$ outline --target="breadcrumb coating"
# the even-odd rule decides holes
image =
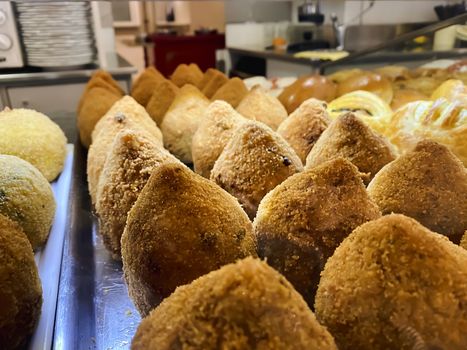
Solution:
[[[248,90],[242,79],[238,78],[239,77],[235,77],[230,79],[216,91],[216,93],[212,96],[211,101],[221,100],[226,102],[230,104],[233,108],[237,108],[243,98],[248,94]]]
[[[184,64],[179,64],[172,74],[170,78],[171,81],[180,88],[187,84],[193,85],[195,86],[199,86],[204,76],[203,72],[200,69],[196,63],[192,63],[188,65]]]
[[[161,125],[163,119],[179,90],[180,89],[169,80],[165,79],[157,84],[154,88],[152,95],[147,104],[146,107],[147,112],[156,123],[157,125]]]

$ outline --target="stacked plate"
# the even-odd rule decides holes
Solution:
[[[82,65],[94,62],[95,54],[94,38],[91,21],[89,2],[18,2],[16,6],[28,65],[42,67],[57,67]]]

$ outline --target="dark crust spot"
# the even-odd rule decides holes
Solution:
[[[121,112],[117,112],[114,117],[114,118],[117,122],[122,123],[125,119],[126,118],[124,114]]]
[[[292,163],[286,156],[282,156],[282,161],[285,166],[288,166],[292,164]]]

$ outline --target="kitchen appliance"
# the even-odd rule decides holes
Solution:
[[[11,2],[5,1],[0,1],[0,68],[12,68],[25,66],[22,53],[22,49],[18,34],[17,24],[15,19]]]
[[[308,0],[304,0],[306,1],[298,8],[298,18],[299,22],[312,22],[317,24],[318,25],[322,24],[324,21],[324,16],[320,11],[320,0],[317,0],[316,4],[311,3],[313,2],[308,2]]]

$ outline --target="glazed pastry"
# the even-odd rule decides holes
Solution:
[[[375,177],[367,189],[370,196],[379,206],[383,214],[400,213],[412,217],[433,231],[446,235],[455,243],[459,242],[467,227],[467,170],[457,158],[444,146],[432,141],[426,140],[417,144],[413,151],[401,156],[383,168]]]
[[[337,95],[341,96],[353,91],[361,90],[371,92],[377,95],[384,101],[388,104],[390,104],[393,97],[393,90],[390,81],[382,75],[370,72],[363,72],[357,75],[354,75],[342,81],[338,86]]]
[[[179,88],[169,80],[165,79],[154,87],[154,90],[150,99],[146,106],[146,110],[151,117],[156,123],[157,125],[161,125],[164,116],[167,111],[175,98],[179,90]]]
[[[28,109],[6,109],[0,112],[0,154],[7,154],[16,156],[27,161],[37,168],[44,176],[49,181],[53,181],[61,172],[64,166],[67,151],[66,148],[67,140],[61,128],[47,116],[34,110]]]
[[[238,106],[237,111],[246,118],[249,119],[259,121],[267,125],[274,130],[276,130],[282,121],[288,116],[287,112],[278,99],[269,95],[259,86],[254,86],[242,100]]]
[[[130,96],[125,96],[114,104],[104,117],[97,123],[92,135],[93,141],[88,152],[87,165],[87,171],[88,187],[92,202],[92,204],[96,204],[96,195],[99,179],[108,154],[115,137],[119,132],[125,129],[129,129],[140,130],[149,134],[150,138],[162,145],[162,136],[161,132],[157,126],[147,113],[145,109],[140,105]]]
[[[337,91],[337,86],[333,81],[326,77],[314,74],[316,75],[304,76],[299,78],[292,84],[284,89],[278,98],[285,107],[289,114],[293,112],[297,108],[306,100],[310,98],[315,98],[323,101],[330,102],[336,97]]]
[[[353,69],[349,69],[339,70],[333,73],[326,76],[329,79],[337,84],[339,84],[348,78],[362,74],[364,71],[360,69],[355,68]]]
[[[174,84],[180,88],[186,84],[190,84],[195,86],[199,86],[204,76],[203,72],[200,69],[196,63],[192,63],[188,65],[184,64],[179,64],[172,74],[170,79]]]
[[[250,218],[254,218],[261,199],[271,190],[287,178],[292,175],[303,170],[302,164],[299,158],[283,138],[264,124],[248,120],[235,130],[234,135],[227,144],[215,163],[211,173],[211,180],[231,194],[236,197]]]
[[[391,103],[391,107],[393,111],[395,111],[400,108],[404,106],[408,103],[418,101],[429,100],[429,98],[418,91],[405,89],[400,89],[402,90],[398,90],[394,91],[394,95]]]
[[[145,316],[165,298],[169,296],[179,286],[189,283],[203,275],[235,261],[251,255],[256,257],[255,246],[255,238],[252,231],[252,224],[235,199],[212,182],[198,175],[182,164],[164,163],[157,167],[152,173],[148,181],[128,215],[127,223],[121,241],[124,276],[132,299],[141,315]]]
[[[332,337],[317,321],[300,296],[286,279],[265,263],[257,259],[246,258],[203,276],[189,284],[179,288],[149,315],[140,324],[131,345],[132,350],[156,349],[160,350],[179,349],[192,349],[215,350],[220,349],[337,350]]]
[[[366,91],[355,91],[337,98],[328,104],[327,110],[331,119],[335,119],[343,113],[352,112],[359,118],[372,128],[375,132],[382,133],[386,128],[392,115],[392,111],[389,105],[376,95]]]
[[[22,349],[27,348],[27,344],[40,318],[42,302],[42,292],[41,283],[30,243],[18,224],[0,214],[0,274],[1,288],[0,327],[0,343],[2,349]]]
[[[318,286],[320,273],[327,260],[345,237],[354,229],[367,221],[379,218],[381,214],[376,204],[369,199],[357,168],[342,158],[338,158],[290,177],[272,190],[261,201],[254,223],[255,234],[258,240],[258,254],[271,266],[284,275],[301,294],[311,307],[314,303],[314,297]]]
[[[127,219],[127,215],[146,183],[154,169],[164,163],[178,163],[178,160],[145,133],[141,131],[123,130],[116,135],[104,165],[98,185],[97,192],[96,212],[99,220],[99,232],[103,238],[104,245],[116,260],[121,260],[121,246],[120,241]]]
[[[165,79],[161,73],[157,71],[154,67],[150,67],[145,70],[139,77],[134,84],[131,90],[131,95],[141,106],[146,106],[150,99],[152,95],[154,90],[158,84],[165,80]]]
[[[248,90],[246,86],[240,78],[234,77],[228,81],[218,89],[214,95],[212,96],[211,101],[222,100],[230,104],[233,108],[237,108],[243,98],[248,94]]]
[[[200,89],[206,97],[210,99],[217,91],[217,90],[229,80],[223,73],[217,70],[211,69],[212,73],[208,75],[210,79],[204,83],[202,80],[200,84],[201,85],[203,86]],[[205,73],[205,78],[206,76],[209,73]]]
[[[410,72],[408,68],[404,66],[390,65],[386,66],[375,69],[374,70],[375,73],[379,74],[384,76],[391,81],[403,80],[407,80],[411,78]]]
[[[306,160],[306,157],[324,130],[326,129],[330,122],[326,108],[326,104],[322,101],[311,98],[304,102],[286,119],[281,123],[277,131],[289,144],[295,151],[304,164]]]
[[[444,349],[463,350],[467,341],[467,311],[464,306],[467,302],[466,282],[467,278],[467,251],[450,242],[444,237],[429,230],[416,221],[403,215],[392,214],[364,224],[355,229],[341,244],[328,261],[321,276],[315,304],[316,317],[334,336],[338,347],[343,350],[424,349]]]
[[[186,84],[179,91],[164,117],[161,125],[161,129],[164,136],[164,146],[173,154],[184,163],[192,163],[192,138],[204,116],[209,105],[209,101],[194,85]]]
[[[192,154],[195,172],[207,178],[210,178],[210,174],[215,162],[235,132],[236,128],[247,120],[233,109],[227,102],[221,101],[216,101],[211,103],[207,109],[206,113],[193,137],[192,146]]]
[[[29,240],[33,249],[36,250],[44,244],[47,240],[49,233],[55,214],[56,205],[54,196],[50,185],[44,176],[33,166],[29,163],[15,156],[5,155],[0,155],[0,213],[8,217],[12,220],[19,224]]]
[[[427,96],[431,96],[431,95],[445,79],[441,79],[432,77],[420,77],[417,78],[406,80],[397,81],[393,82],[393,89],[396,90],[406,89],[410,90],[414,90],[418,92]]]
[[[310,169],[331,159],[339,157],[345,158],[354,164],[362,174],[363,180],[366,185],[383,166],[395,159],[395,156],[389,143],[384,139],[373,131],[362,121],[352,113],[347,113],[332,121],[328,128],[324,131],[306,158],[306,169]]]
[[[394,113],[384,132],[390,142],[398,148],[400,153],[404,153],[410,150],[421,140],[427,138],[443,144],[447,147],[467,166],[467,109],[455,102],[451,103],[444,99],[439,99],[435,101],[422,101],[410,103],[401,108]]]
[[[467,88],[462,81],[458,80],[451,79],[446,81],[442,84],[435,90],[431,96],[431,100],[435,100],[440,98],[444,98],[451,102],[455,102],[464,108],[467,108]]]

